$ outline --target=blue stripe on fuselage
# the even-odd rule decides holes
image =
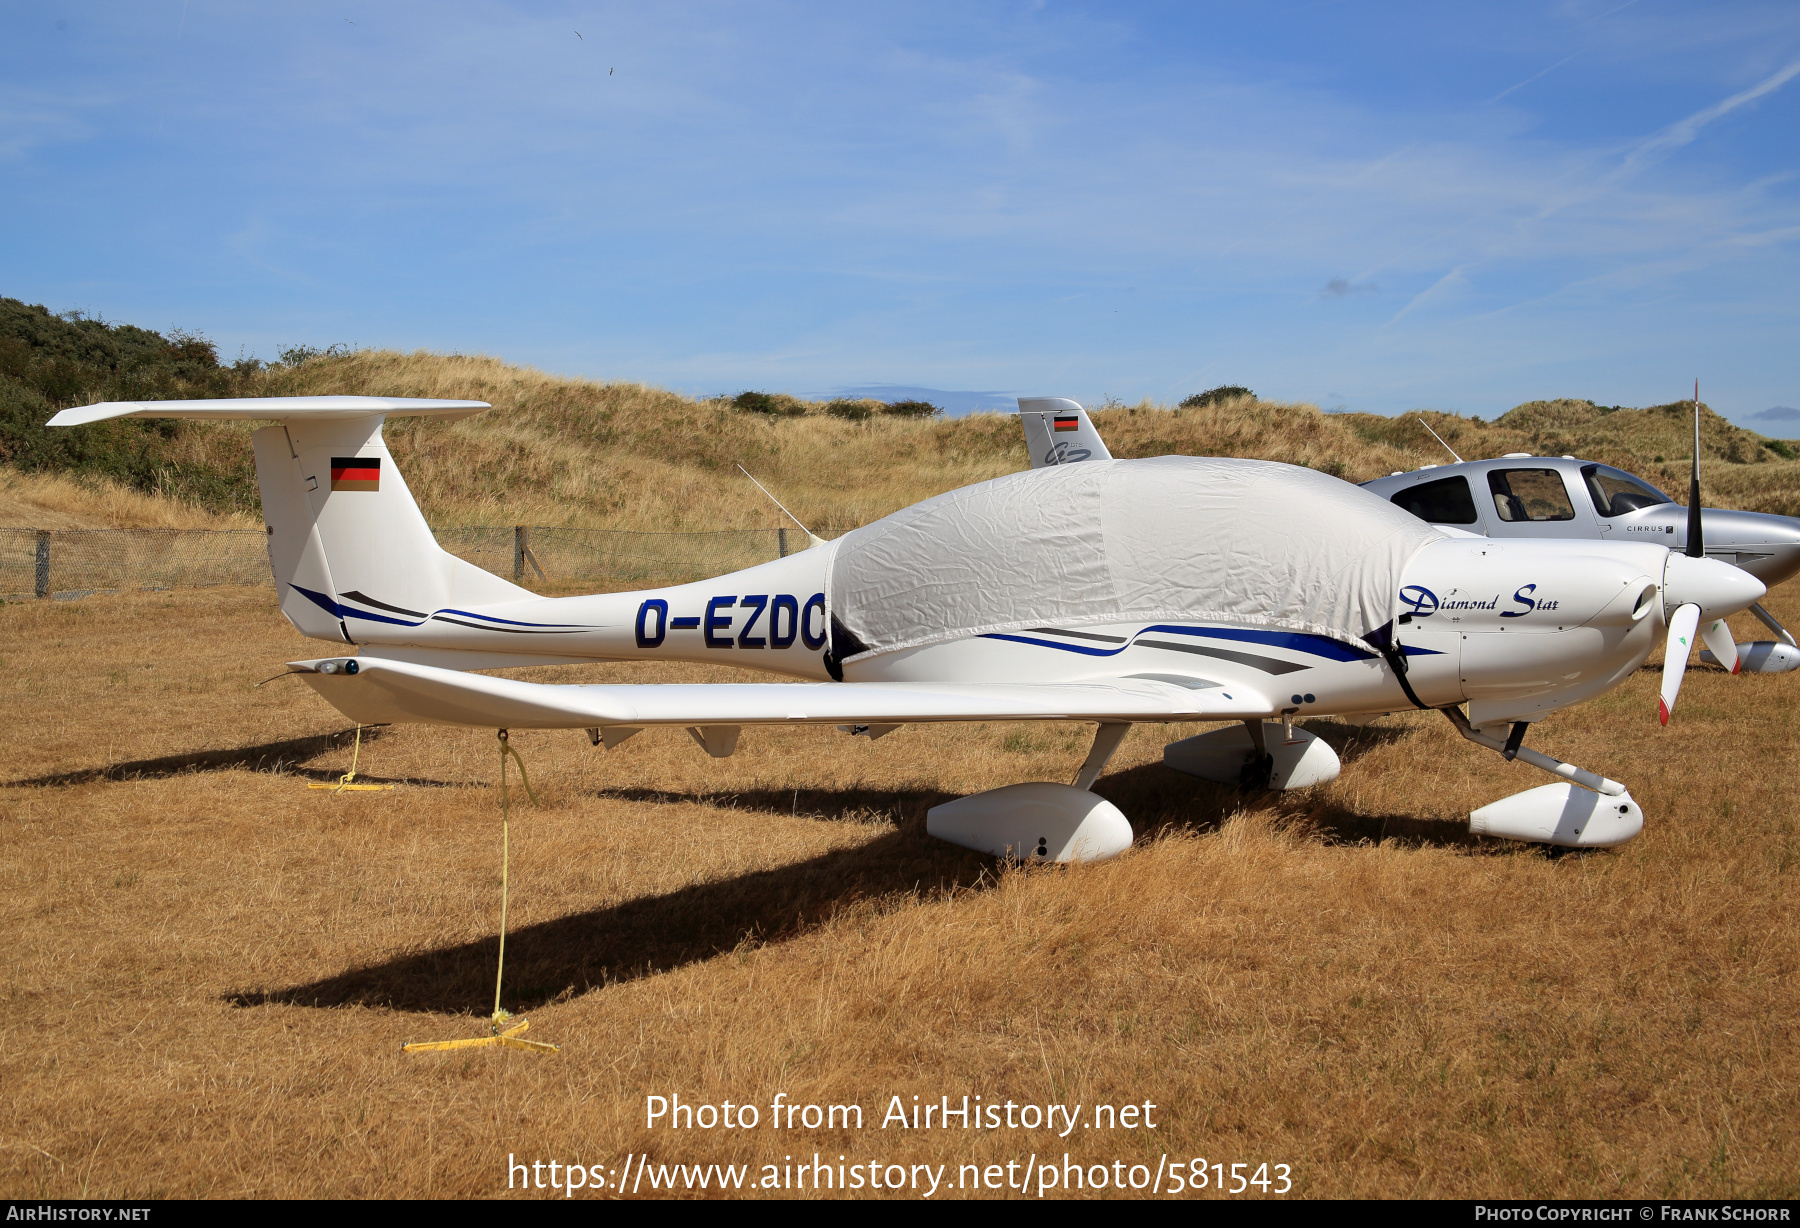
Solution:
[[[530,627],[548,630],[589,630],[598,629],[576,624],[541,624],[504,619],[479,613],[453,609],[440,610],[416,622],[369,612],[340,603],[323,594],[290,582],[290,587],[340,619],[353,617],[361,620],[411,628],[420,626],[441,614],[452,614],[481,619],[488,622],[516,626]]]
[[[1373,659],[1376,655],[1322,635],[1240,628],[1187,628],[1168,626],[1157,626],[1145,630],[1276,646],[1337,661]]]
[[[1106,649],[1048,641],[1025,636],[999,633],[988,633],[980,637],[1053,648],[1082,655],[1098,657],[1112,657],[1126,650],[1129,644],[1119,648]]]
[[[482,619],[489,622],[510,625],[550,629],[581,630],[596,629],[576,624],[544,624],[505,619],[480,613],[453,609],[443,609],[435,612],[434,617],[438,614],[451,614]]]
[[[1321,635],[1240,628],[1205,628],[1153,625],[1141,629],[1129,637],[1128,643],[1116,648],[1100,648],[1071,644],[1014,634],[990,633],[982,637],[1041,646],[1093,657],[1109,657],[1117,655],[1132,647],[1137,638],[1147,633],[1164,633],[1269,645],[1337,661],[1373,660],[1378,655]],[[1407,656],[1441,655],[1438,651],[1408,646],[1404,649]]]

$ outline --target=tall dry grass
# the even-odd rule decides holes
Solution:
[[[545,807],[515,809],[507,1001],[563,1052],[402,1055],[400,1041],[476,1034],[491,1000],[498,879],[496,752],[492,733],[401,727],[364,741],[359,771],[401,789],[336,797],[304,788],[349,767],[342,721],[293,681],[253,685],[308,647],[257,592],[221,590],[0,607],[0,701],[9,715],[0,877],[6,1034],[0,1049],[0,1186],[9,1196],[505,1196],[507,1157],[610,1165],[644,1151],[660,1161],[776,1163],[789,1155],[957,1165],[1072,1154],[1090,1163],[1188,1157],[1292,1164],[1297,1193],[1318,1196],[1795,1196],[1800,1184],[1796,921],[1800,812],[1787,767],[1800,749],[1792,679],[1691,670],[1670,728],[1657,727],[1654,672],[1533,730],[1532,744],[1627,781],[1650,817],[1644,836],[1615,852],[1568,856],[1466,837],[1468,809],[1546,778],[1458,740],[1445,722],[1415,715],[1365,729],[1314,723],[1346,761],[1337,783],[1293,795],[1246,797],[1163,770],[1160,747],[1190,727],[1137,727],[1097,788],[1135,820],[1140,845],[1118,862],[1063,871],[1015,872],[923,836],[923,811],[943,798],[1014,781],[1071,778],[1085,750],[1086,726],[913,726],[875,743],[816,730],[748,730],[734,759],[710,761],[679,731],[650,731],[608,754],[571,732],[517,736]],[[1019,1101],[1157,1103],[1156,1132],[913,1133],[876,1128],[888,1098],[968,1094]],[[762,1104],[764,1125],[750,1132],[645,1130],[644,1096],[677,1092],[690,1101]],[[771,1131],[766,1108],[778,1091],[802,1102],[862,1103],[867,1129]],[[597,666],[536,673],[567,680],[726,679],[726,670]],[[1791,624],[1800,603],[1786,588],[1771,603]],[[197,771],[166,756],[212,751]]]
[[[147,493],[104,479],[48,473],[26,474],[0,465],[0,527],[58,529],[108,528],[259,529],[260,521],[247,513],[210,511],[180,496],[180,492]]]
[[[516,523],[637,530],[767,529],[786,522],[737,470],[742,463],[812,527],[852,528],[934,494],[1027,467],[1021,431],[1011,415],[979,414],[955,420],[761,415],[640,385],[565,379],[491,358],[372,350],[325,357],[251,376],[257,395],[375,394],[488,400],[495,410],[451,425],[406,418],[389,422],[386,435],[428,518],[438,524]],[[1114,453],[1125,458],[1169,454],[1245,456],[1303,464],[1356,482],[1449,459],[1413,416],[1327,415],[1313,405],[1242,399],[1191,409],[1146,403],[1098,410],[1093,417]],[[1423,416],[1466,458],[1521,452],[1580,455],[1633,469],[1679,494],[1685,490],[1689,421],[1685,406],[1604,412],[1589,403],[1564,400],[1522,405],[1494,423],[1427,411]],[[1800,462],[1784,460],[1757,436],[1708,412],[1705,427],[1707,499],[1711,505],[1800,514]],[[249,491],[249,423],[184,422],[157,443],[170,474],[230,475],[233,490]],[[165,520],[196,516],[178,505],[224,486],[175,478],[159,494]],[[114,513],[96,506],[96,520]]]
[[[428,514],[445,522],[494,520],[620,528],[749,528],[777,524],[781,517],[736,472],[739,462],[773,487],[803,520],[838,527],[856,526],[931,495],[1027,467],[1021,431],[1013,417],[989,413],[938,421],[763,416],[638,385],[563,379],[489,358],[365,351],[279,371],[270,377],[270,394],[363,393],[484,399],[496,410],[450,426],[398,419],[387,433]],[[1357,482],[1449,459],[1412,416],[1330,415],[1309,404],[1242,399],[1191,409],[1145,403],[1096,411],[1092,417],[1116,456],[1172,454],[1244,456],[1302,464]],[[1684,405],[1606,413],[1588,402],[1528,402],[1494,422],[1430,412],[1421,415],[1467,459],[1520,451],[1551,455],[1577,454],[1643,473],[1680,493],[1685,487],[1690,419]],[[1708,499],[1713,505],[1800,515],[1800,462],[1786,461],[1754,435],[1706,410],[1703,429]]]

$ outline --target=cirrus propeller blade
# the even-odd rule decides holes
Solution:
[[[1665,649],[1665,657],[1659,704],[1659,715],[1662,726],[1668,724],[1683,678],[1701,612],[1700,607],[1692,603],[1679,606],[1670,618]]]
[[[1741,661],[1734,638],[1724,619],[1713,619],[1708,622],[1702,632],[1703,641],[1718,663],[1734,675],[1739,672]]]

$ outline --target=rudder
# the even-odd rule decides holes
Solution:
[[[528,599],[531,593],[449,554],[437,544],[382,437],[383,417],[326,421],[289,420],[257,431],[252,437],[267,529],[271,569],[280,587],[282,612],[307,636],[356,642],[344,616],[346,603],[353,602],[357,620],[413,625],[438,609]]]
[[[1042,398],[1018,398],[1019,415],[1025,436],[1031,467],[1035,469],[1088,460],[1110,460],[1112,456],[1082,406],[1072,399],[1046,397]]]

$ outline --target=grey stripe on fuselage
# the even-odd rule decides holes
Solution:
[[[1310,669],[1307,665],[1264,656],[1207,646],[1184,644],[1144,638],[1136,640],[1137,646],[1161,649],[1214,658],[1238,663],[1270,674],[1279,675]]]

